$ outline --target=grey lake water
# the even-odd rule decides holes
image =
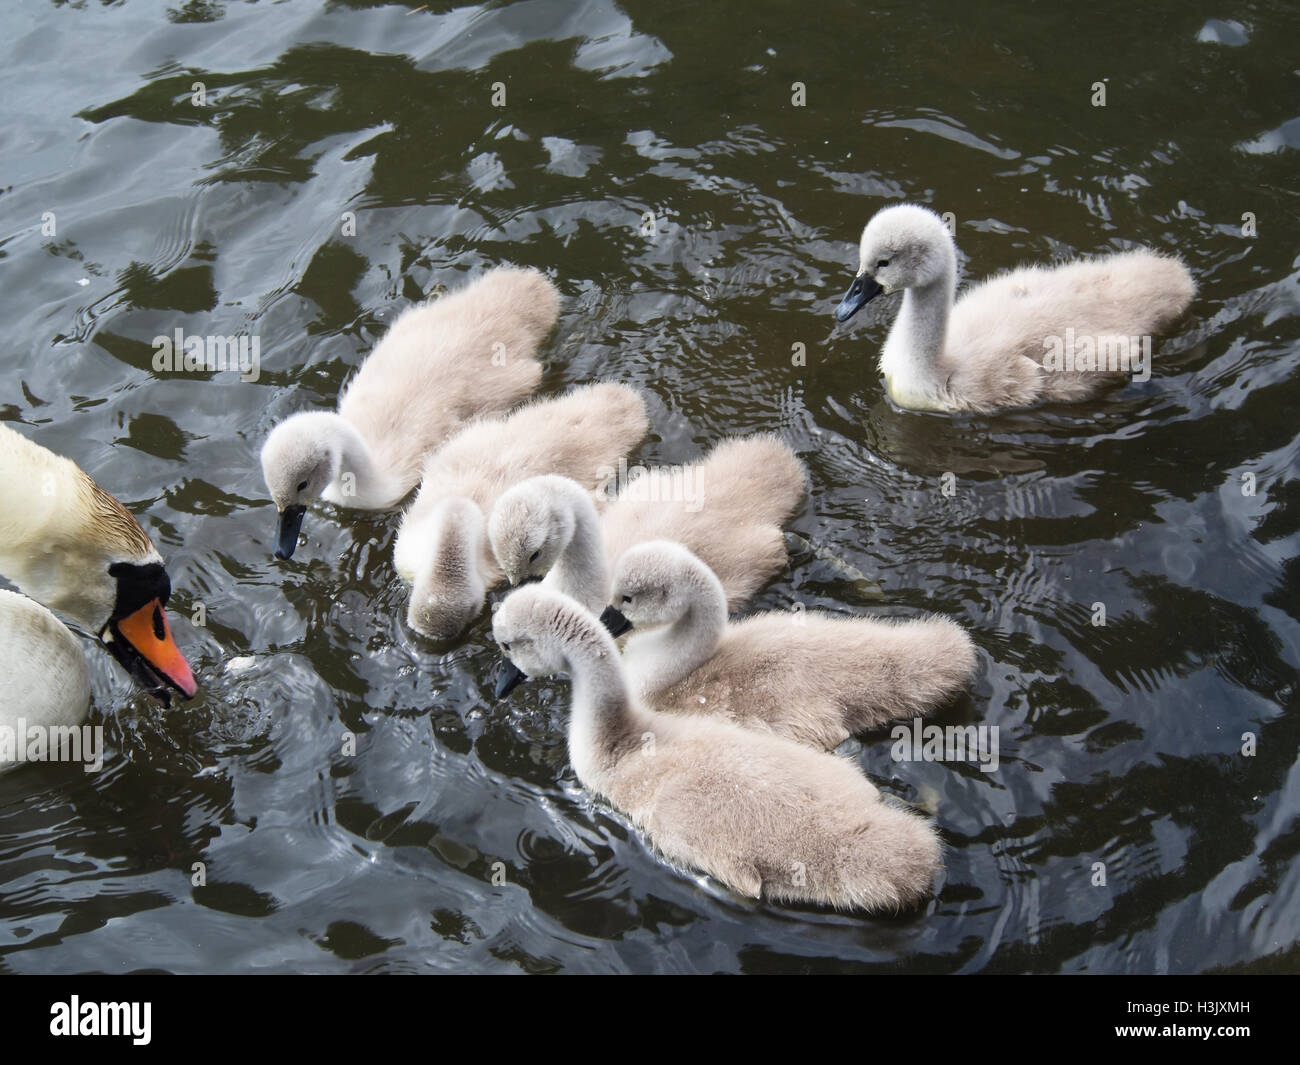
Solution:
[[[94,721],[107,734],[104,770],[33,764],[0,775],[0,971],[9,972],[1180,972],[1296,969],[1300,936],[1300,473],[1299,18],[1290,2],[917,5],[527,0],[463,5],[307,0],[14,0],[0,11],[0,317],[0,419],[76,462],[130,507],[169,560],[173,629],[203,688],[194,702],[163,711],[90,641]],[[504,261],[545,269],[564,292],[541,391],[606,377],[644,390],[654,427],[636,462],[687,462],[725,434],[777,431],[807,463],[812,495],[791,526],[791,566],[753,605],[899,617],[942,611],[968,625],[980,649],[977,678],[935,721],[997,728],[1000,764],[895,760],[888,730],[860,737],[849,752],[884,790],[933,814],[948,849],[937,897],[914,912],[880,918],[747,901],[660,863],[621,817],[583,792],[567,763],[567,681],[536,682],[497,704],[487,616],[450,650],[410,632],[390,554],[398,515],[314,512],[293,562],[272,561],[275,514],[259,474],[258,448],[273,423],[297,409],[324,408],[402,308]],[[1154,376],[1095,402],[975,418],[902,413],[886,400],[875,360],[899,298],[878,299],[846,326],[831,315],[855,268],[860,227],[879,206],[902,198],[953,214],[965,282],[1019,264],[1147,245],[1181,253],[1200,285],[1190,315],[1156,343]],[[175,333],[256,337],[258,374],[155,369],[153,339]]]

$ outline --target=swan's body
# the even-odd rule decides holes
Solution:
[[[954,240],[939,215],[919,206],[904,204],[882,208],[868,223],[860,240],[858,276],[836,312],[843,322],[875,295],[904,290],[904,299],[879,360],[889,395],[899,406],[916,410],[985,412],[1046,402],[1070,402],[1089,398],[1135,373],[1150,372],[1137,362],[1145,344],[1185,312],[1195,292],[1195,281],[1179,259],[1142,249],[1054,266],[1028,266],[999,275],[965,291],[954,304],[957,262]],[[1098,367],[1081,369],[1089,346]],[[1118,352],[1130,353],[1126,366]]]
[[[394,549],[395,568],[413,587],[408,613],[410,626],[427,636],[446,640],[458,634],[482,609],[487,591],[503,577],[484,535],[486,515],[503,492],[518,481],[543,473],[563,473],[587,496],[646,435],[648,419],[643,399],[635,389],[609,382],[578,387],[559,397],[533,402],[504,417],[486,418],[463,429],[429,457],[417,497],[404,516]]]
[[[48,727],[75,725],[85,720],[91,694],[89,670],[84,654],[76,638],[49,610],[28,597],[6,590],[0,590],[0,669],[4,675],[4,683],[0,687],[0,729],[11,729],[17,737],[20,722]]]
[[[764,730],[820,749],[831,750],[850,736],[893,720],[924,715],[961,690],[975,667],[975,648],[965,630],[949,619],[936,616],[909,621],[839,618],[811,611],[761,613],[728,625],[725,597],[716,575],[680,544],[663,541],[636,545],[616,563],[611,603],[636,629],[624,646],[624,661],[632,691],[656,711],[719,714],[747,727]]]
[[[275,427],[262,448],[261,461],[266,482],[280,515],[276,555],[285,558],[292,556],[305,508],[318,499],[352,508],[378,510],[394,508],[418,485],[426,458],[452,434],[476,417],[505,411],[535,391],[543,369],[536,359],[537,348],[558,319],[559,295],[549,280],[536,270],[500,266],[459,290],[403,312],[341,392],[337,410],[297,413]]]
[[[698,463],[674,470],[654,469],[630,481],[600,515],[590,497],[562,478],[544,477],[522,482],[503,495],[490,514],[488,533],[495,556],[512,585],[544,576],[550,586],[578,600],[590,610],[599,611],[610,600],[611,562],[636,543],[667,538],[687,545],[717,573],[732,610],[747,600],[785,565],[787,556],[781,527],[797,507],[805,491],[804,470],[792,451],[776,437],[762,435],[723,441]]]
[[[171,637],[163,609],[171,591],[162,557],[130,512],[96,484],[78,466],[0,424],[0,572],[25,594],[3,593],[0,602],[0,725],[20,716],[30,724],[69,724],[84,719],[89,697],[87,666],[73,637],[47,607],[100,638],[142,687],[166,704],[168,686],[188,698],[197,690],[190,669]]]
[[[876,788],[847,760],[711,716],[658,713],[643,706],[630,693],[613,638],[583,605],[542,585],[512,592],[496,613],[492,627],[497,641],[519,669],[532,676],[569,672],[574,682],[568,737],[569,759],[580,781],[625,813],[670,862],[705,872],[747,897],[820,903],[844,909],[896,909],[928,895],[941,862],[941,847],[932,824],[882,799]]]

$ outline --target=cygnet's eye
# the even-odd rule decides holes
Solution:
[[[622,601],[624,604],[628,604],[632,602],[633,596],[629,594],[624,594],[622,597]]]
[[[534,563],[539,559],[540,555],[540,547],[538,550],[534,551],[530,557],[529,562]]]
[[[876,270],[879,270],[885,268],[889,265],[889,259],[879,259],[876,265]]]
[[[305,491],[307,488],[309,483],[308,480],[302,480],[297,486],[296,491],[301,492]]]
[[[508,653],[510,649],[510,642],[502,642],[500,645],[502,650]]]

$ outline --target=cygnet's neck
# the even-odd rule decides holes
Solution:
[[[585,491],[575,487],[567,491],[562,505],[570,507],[574,518],[574,532],[548,575],[548,580],[555,587],[578,601],[598,615],[606,606],[612,577],[607,557],[600,520],[594,504]]]
[[[713,656],[725,632],[727,621],[726,601],[720,585],[716,587],[692,578],[687,586],[691,596],[688,607],[679,618],[661,630],[632,635],[624,653],[635,691],[650,699],[687,677]]]
[[[361,509],[389,509],[401,501],[409,489],[381,469],[371,448],[355,427],[343,417],[335,415],[331,418],[330,429],[338,458],[337,473],[322,494],[322,498],[337,505]]]
[[[430,519],[435,531],[436,546],[433,553],[432,565],[435,572],[450,577],[461,573],[479,584],[483,583],[482,562],[485,550],[485,524],[481,509],[471,500],[464,497],[453,497],[446,500],[435,509]]]
[[[906,289],[900,311],[889,333],[881,359],[881,367],[892,394],[906,398],[918,394],[939,395],[945,386],[947,374],[944,363],[947,329],[955,292],[956,260],[950,242],[946,242],[939,277],[926,284]]]
[[[416,552],[424,551],[424,558],[414,560],[412,573],[413,585],[412,608],[427,602],[464,604],[476,599],[481,606],[486,597],[487,582],[484,572],[484,556],[487,549],[483,515],[477,504],[465,497],[449,497],[438,502],[425,519],[403,533],[399,540],[411,545]]]
[[[636,703],[631,695],[615,642],[594,617],[586,617],[567,626],[570,634],[564,650],[573,684],[572,705],[568,734],[570,760],[580,780],[597,790],[601,790],[602,777],[622,755],[638,744],[651,723],[651,714]]]

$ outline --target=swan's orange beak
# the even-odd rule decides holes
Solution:
[[[172,638],[165,613],[159,600],[155,598],[112,625],[120,639],[129,645],[159,679],[174,688],[186,698],[192,697],[198,689],[189,665]]]

